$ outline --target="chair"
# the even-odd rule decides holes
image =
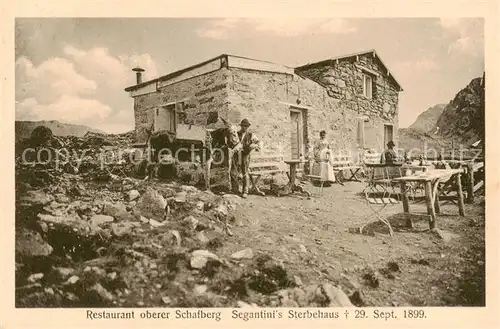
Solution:
[[[366,199],[373,203],[377,203],[379,204],[384,202],[391,203],[399,203],[399,195],[394,188],[396,184],[392,179],[403,176],[402,175],[400,166],[369,166],[368,168],[369,170],[367,184],[363,190]],[[382,198],[373,198],[368,194],[379,194],[382,193]],[[397,200],[391,198],[392,194],[396,196]],[[395,202],[391,201],[394,200]]]
[[[324,183],[328,181],[324,171],[325,169],[328,170],[328,168],[325,168],[327,164],[327,162],[323,163],[317,162],[313,160],[312,161],[312,165],[310,165],[310,170],[311,174],[305,176],[312,182],[317,181],[318,181],[320,185],[319,190],[319,195],[323,195],[323,191]]]
[[[370,166],[367,166],[368,172],[368,177],[367,184],[363,190],[365,198],[364,198],[368,206],[372,211],[380,222],[384,223],[389,228],[389,232],[392,237],[393,234],[393,229],[388,220],[380,216],[380,213],[389,205],[400,204],[399,196],[394,189],[395,182],[392,180],[397,177],[401,177],[401,171],[399,166],[389,166],[374,165]],[[396,195],[396,199],[392,198],[391,195]],[[378,196],[381,192],[383,196]],[[376,207],[380,205],[380,209]]]

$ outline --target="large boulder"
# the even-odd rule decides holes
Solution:
[[[32,147],[43,146],[50,146],[50,143],[54,137],[51,129],[47,127],[43,126],[37,126],[31,133],[30,139]]]
[[[15,243],[16,247],[16,253],[21,256],[30,257],[43,256],[47,256],[52,253],[53,249],[48,243],[44,241],[41,235],[37,232],[26,229],[22,229],[16,233],[16,239]]]
[[[157,191],[149,187],[142,196],[138,200],[134,209],[134,214],[141,215],[149,219],[153,219],[163,221],[166,219],[166,211],[167,203],[164,197]]]

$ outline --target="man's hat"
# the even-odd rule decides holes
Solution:
[[[387,145],[388,147],[393,146],[395,146],[394,142],[391,140],[387,143]]]
[[[245,119],[242,120],[240,124],[240,126],[244,126],[249,127],[251,125],[249,121],[245,118]]]

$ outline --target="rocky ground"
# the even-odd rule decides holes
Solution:
[[[479,202],[466,208],[467,218],[458,217],[456,206],[443,206],[438,226],[443,230],[435,232],[425,231],[426,223],[417,223],[412,230],[396,230],[393,237],[376,232],[369,236],[350,232],[352,228],[374,220],[373,213],[357,193],[364,187],[361,183],[348,183],[325,188],[322,194],[310,185],[313,197],[309,199],[297,196],[273,197],[222,195],[162,179],[144,181],[137,173],[137,166],[124,160],[101,169],[95,157],[103,147],[125,147],[129,141],[126,136],[114,136],[110,139],[89,134],[86,138],[49,139],[53,145],[62,143],[74,149],[87,148],[93,150],[76,171],[74,165],[57,168],[50,164],[33,166],[16,161],[16,307],[74,307],[95,306],[118,307],[162,307],[345,306],[436,305],[484,305],[484,205]],[[384,216],[401,211],[399,204],[385,211]]]

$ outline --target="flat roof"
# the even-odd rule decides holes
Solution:
[[[268,61],[260,60],[247,57],[228,54],[221,54],[221,55],[191,66],[175,71],[166,75],[161,76],[157,78],[146,81],[139,84],[133,85],[126,88],[125,87],[125,91],[132,91],[156,82],[168,80],[176,77],[184,73],[203,66],[216,60],[224,58],[232,58],[268,64],[267,67],[273,72],[282,73],[286,73],[282,71],[290,70],[289,74],[293,74],[294,68],[290,67],[280,64]],[[264,71],[270,71],[268,70],[254,67],[249,69]]]

